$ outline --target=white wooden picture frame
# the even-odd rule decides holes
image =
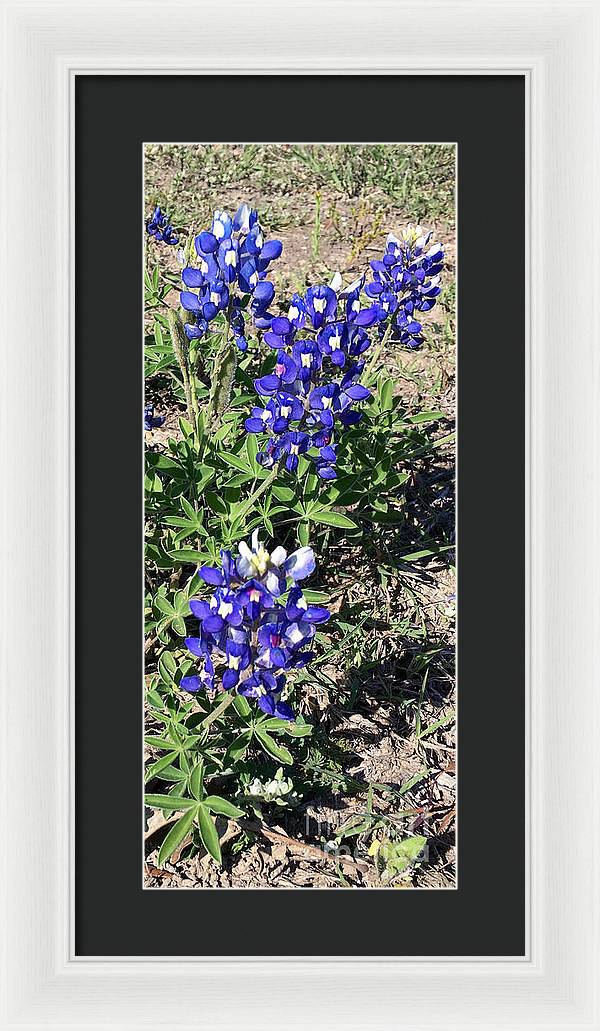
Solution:
[[[2,655],[3,871],[2,1029],[32,1029],[285,1028],[435,1029],[468,1028],[600,1028],[597,984],[599,971],[598,694],[600,687],[598,592],[600,265],[600,8],[598,0],[370,0],[254,1],[162,0],[2,0],[2,329],[3,562]],[[320,932],[316,928],[314,958],[77,958],[73,952],[74,438],[74,195],[73,100],[76,74],[256,73],[524,74],[527,85],[527,645],[527,955],[519,958],[318,958]]]

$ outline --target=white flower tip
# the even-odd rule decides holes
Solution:
[[[336,271],[333,276],[329,284],[330,288],[337,292],[340,288],[342,284],[342,278],[340,272]]]
[[[354,291],[362,285],[362,277],[358,277],[358,278],[348,285],[342,292],[341,296],[346,296]]]
[[[252,552],[248,546],[245,541],[241,541],[238,547],[239,553],[242,557],[248,561],[251,561],[252,557]]]
[[[273,551],[270,556],[270,561],[272,565],[278,566],[282,565],[285,560],[287,556],[287,551],[281,546],[277,546]]]

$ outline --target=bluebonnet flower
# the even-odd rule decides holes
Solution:
[[[190,610],[199,620],[199,636],[185,638],[186,647],[201,664],[199,672],[181,679],[180,686],[191,694],[203,689],[214,690],[219,678],[223,690],[236,690],[255,701],[264,713],[286,720],[294,720],[294,712],[285,698],[285,672],[306,664],[312,656],[308,647],[315,634],[315,627],[329,619],[328,608],[308,604],[298,583],[315,571],[314,551],[308,547],[301,547],[290,555],[280,546],[269,552],[261,543],[256,530],[250,544],[240,543],[237,558],[228,550],[221,550],[221,567],[203,566],[198,570],[201,579],[216,588],[210,599],[190,599]],[[280,600],[287,589],[287,601]]]
[[[168,219],[159,206],[156,206],[150,218],[146,223],[146,229],[147,233],[159,242],[174,246],[179,242],[178,236],[174,233],[172,225],[168,224]]]
[[[270,670],[258,670],[245,680],[239,689],[239,693],[255,700],[263,712],[270,716],[290,721],[294,719],[294,713],[288,703],[280,699],[285,685],[285,675],[275,676]]]
[[[182,279],[185,289],[180,292],[181,306],[190,314],[184,330],[191,340],[204,336],[211,322],[221,312],[226,312],[236,346],[242,351],[247,350],[246,323],[247,313],[251,314],[256,325],[269,326],[272,318],[268,310],[274,296],[274,286],[265,278],[271,262],[280,256],[282,249],[281,241],[275,240],[265,242],[256,211],[242,203],[233,218],[228,212],[218,210],[214,212],[210,229],[203,230],[193,239],[198,262],[183,269]]]
[[[277,391],[263,409],[256,407],[252,409],[252,416],[245,421],[245,427],[248,432],[259,433],[268,428],[278,435],[288,429],[290,422],[300,420],[305,412],[300,398],[282,391]]]
[[[149,431],[164,424],[165,416],[154,416],[154,406],[150,403],[145,405],[144,414],[144,430]]]
[[[359,296],[364,282],[363,278],[338,296],[342,278],[337,273],[330,284],[309,287],[304,298],[294,293],[286,315],[272,317],[264,334],[264,341],[278,352],[274,370],[253,381],[259,396],[272,398],[263,409],[255,407],[245,423],[246,432],[271,434],[256,458],[263,467],[270,468],[281,460],[288,472],[296,473],[300,456],[306,454],[312,461],[321,479],[335,479],[336,447],[332,439],[336,417],[342,427],[360,420],[360,413],[352,409],[353,404],[370,396],[366,388],[353,389],[364,365],[357,360],[370,344],[370,339],[364,327],[378,319],[376,303],[367,309],[361,307]],[[332,371],[345,370],[341,381],[331,379]],[[345,317],[337,311],[341,302],[345,308]]]
[[[359,422],[363,414],[355,405],[371,397],[368,389],[359,383],[364,367],[364,356],[377,332],[381,338],[389,325],[398,339],[408,347],[420,346],[423,326],[416,315],[432,307],[440,291],[439,278],[443,263],[443,249],[438,245],[428,247],[432,234],[423,234],[420,227],[407,227],[400,240],[390,235],[382,259],[371,263],[373,278],[367,284],[365,274],[343,289],[340,273],[336,273],[330,283],[311,286],[303,297],[296,292],[282,314],[272,315],[269,310],[272,299],[272,284],[265,284],[265,297],[257,290],[251,303],[257,327],[262,330],[265,343],[276,352],[275,368],[253,381],[258,396],[271,399],[261,408],[256,406],[244,423],[247,432],[268,435],[256,459],[264,468],[272,468],[280,461],[291,474],[299,468],[301,455],[309,457],[320,479],[336,479],[337,442],[336,433]]]
[[[320,328],[328,318],[334,315],[337,308],[337,296],[335,292],[331,287],[323,285],[319,285],[308,288],[305,299],[305,307],[307,312],[310,317],[314,329]]]
[[[409,224],[403,231],[400,239],[390,234],[386,243],[386,249],[381,259],[370,262],[374,275],[372,281],[365,286],[365,295],[374,299],[381,327],[388,317],[392,318],[392,326],[400,342],[411,348],[419,347],[423,343],[422,324],[416,315],[420,312],[430,311],[441,291],[440,278],[444,262],[444,251],[439,242],[427,248],[433,233],[424,233],[421,227]]]

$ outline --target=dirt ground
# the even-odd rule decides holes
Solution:
[[[202,849],[185,847],[159,870],[156,855],[165,832],[148,809],[145,885],[150,888],[226,887],[351,887],[446,888],[455,886],[456,765],[454,636],[455,582],[452,552],[422,561],[405,561],[413,542],[406,529],[382,524],[359,550],[355,544],[340,543],[331,593],[345,609],[370,615],[377,626],[375,634],[361,636],[336,668],[322,667],[323,677],[304,700],[304,712],[332,747],[338,777],[324,770],[320,790],[286,811],[264,810],[269,837],[219,817],[224,864],[221,870]],[[234,211],[243,200],[257,207],[266,230],[281,239],[285,248],[272,277],[278,294],[326,280],[338,269],[347,283],[383,250],[386,235],[414,221],[432,229],[447,251],[441,302],[427,315],[426,344],[416,352],[389,347],[381,362],[395,382],[395,392],[409,411],[442,410],[438,436],[448,435],[455,425],[455,239],[453,175],[446,156],[430,150],[426,160],[409,152],[400,177],[384,187],[354,179],[351,171],[335,180],[327,163],[323,167],[296,159],[293,148],[256,148],[250,161],[240,148],[147,148],[145,163],[146,209],[159,202],[169,213],[176,228],[205,228],[215,207]],[[454,450],[451,444],[412,464],[409,482],[403,487],[408,525],[418,526],[434,540],[451,540],[454,527]],[[335,829],[370,808],[403,834],[424,834],[428,844],[422,860],[390,883],[372,851],[372,832],[346,838],[342,852],[334,855],[329,848]],[[177,411],[149,380],[146,395],[166,417],[165,425],[147,435],[147,446],[159,445],[177,432]],[[177,271],[176,248],[164,249],[164,266]]]

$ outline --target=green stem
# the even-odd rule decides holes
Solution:
[[[200,725],[203,728],[207,728],[227,709],[234,699],[235,693],[232,689],[213,711],[204,719]]]
[[[267,478],[261,482],[261,483],[254,493],[245,502],[235,516],[236,521],[244,517],[258,499],[258,498],[262,496],[274,480],[276,477],[278,470],[278,465],[276,464]]]
[[[377,365],[379,358],[391,335],[393,328],[391,318],[383,336],[376,346],[372,354],[371,358],[365,371],[364,379],[365,383],[369,381],[372,371]]]

